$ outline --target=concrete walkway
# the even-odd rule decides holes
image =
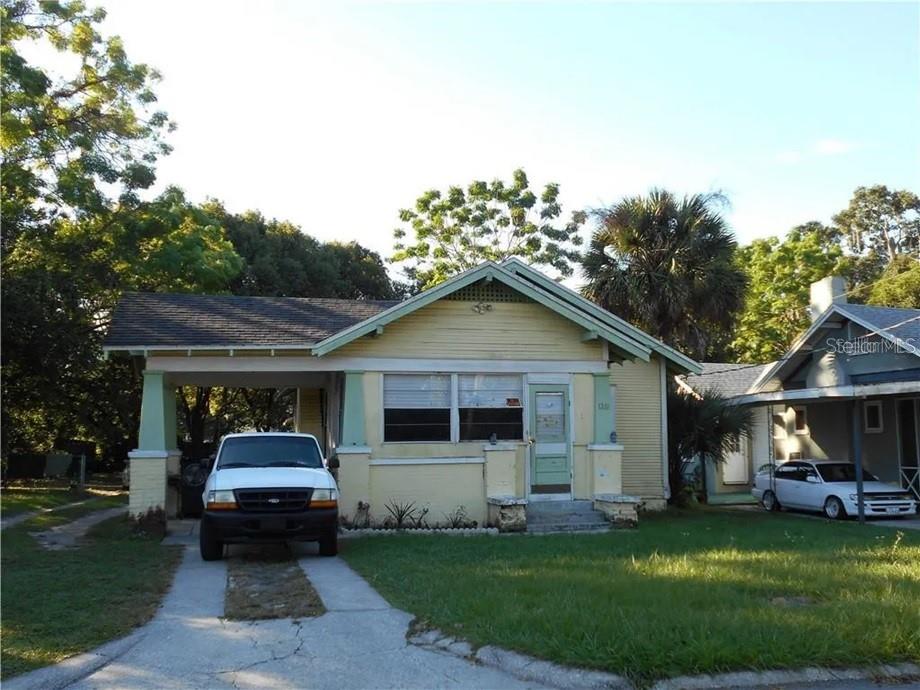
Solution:
[[[54,550],[77,547],[79,540],[83,538],[91,527],[104,521],[127,513],[127,505],[114,508],[93,512],[75,520],[62,525],[57,526],[45,531],[31,533],[38,543],[47,549]]]
[[[31,511],[4,518],[0,518],[0,530],[4,530],[41,515],[82,505],[95,497],[91,497],[82,500],[53,507]]]
[[[521,682],[506,674],[445,653],[409,645],[405,637],[412,616],[391,606],[341,560],[313,556],[315,545],[304,545],[300,562],[329,611],[322,616],[298,621],[287,619],[247,623],[222,620],[227,562],[202,562],[196,548],[187,548],[173,586],[155,618],[139,632],[144,636],[117,659],[68,687],[76,689],[215,688],[357,688],[538,688],[543,686]]]

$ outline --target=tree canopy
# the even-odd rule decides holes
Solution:
[[[696,195],[680,198],[667,191],[654,189],[646,196],[630,197],[594,213],[599,223],[583,262],[583,271],[587,281],[583,290],[590,299],[654,336],[696,358],[716,357],[743,301],[746,284],[745,274],[734,264],[736,241],[716,206],[720,199],[710,195]]]
[[[810,284],[829,275],[848,273],[851,266],[836,238],[836,231],[820,223],[813,222],[791,229],[784,239],[773,237],[756,240],[739,250],[736,263],[746,273],[749,285],[743,309],[739,317],[731,345],[739,361],[757,363],[771,361],[783,355],[794,338],[809,325]]]
[[[2,165],[2,349],[2,453],[50,449],[58,441],[77,437],[98,442],[106,455],[123,458],[136,443],[140,397],[139,374],[130,358],[102,359],[101,343],[113,309],[124,290],[393,299],[404,289],[390,280],[380,256],[356,244],[320,243],[287,222],[267,221],[258,212],[228,213],[219,202],[193,203],[179,189],[170,187],[154,199],[141,195],[154,184],[156,160],[170,151],[164,137],[173,126],[165,113],[155,110],[157,73],[151,67],[131,62],[119,37],[103,37],[99,27],[106,13],[88,9],[81,1],[36,3],[30,0],[0,0]],[[264,426],[267,414],[280,419],[290,407],[291,393],[252,391],[246,395],[214,394],[214,401],[230,400],[223,408],[226,418]],[[58,62],[72,73],[57,74],[23,57],[56,50],[70,58]]]
[[[833,216],[833,223],[847,239],[850,248],[853,253],[861,255],[870,250],[885,257],[889,263],[902,254],[916,254],[920,248],[920,198],[913,192],[906,190],[889,190],[884,184],[870,187],[857,187],[846,209]]]
[[[394,231],[395,244],[392,262],[404,264],[405,273],[418,289],[431,287],[486,260],[501,261],[512,256],[518,256],[532,264],[553,269],[564,277],[572,275],[581,239],[578,233],[587,216],[581,211],[572,212],[567,221],[560,221],[563,211],[559,199],[559,184],[547,183],[539,197],[532,191],[525,171],[514,170],[510,184],[498,179],[488,182],[476,179],[466,187],[452,186],[444,193],[435,189],[427,191],[416,200],[414,208],[400,210],[399,217],[403,225]]]

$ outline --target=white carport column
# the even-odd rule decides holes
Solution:
[[[129,512],[133,515],[141,515],[158,508],[163,509],[170,518],[176,513],[176,496],[168,496],[168,476],[178,475],[180,451],[176,449],[177,442],[176,427],[176,389],[168,384],[164,372],[146,370],[143,375],[143,389],[137,449],[129,453],[130,477]]]

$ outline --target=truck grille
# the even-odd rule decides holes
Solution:
[[[306,510],[312,493],[312,489],[241,489],[234,492],[238,504],[243,512],[270,512],[275,513],[298,512]]]

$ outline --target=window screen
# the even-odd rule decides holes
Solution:
[[[487,440],[494,434],[498,440],[521,440],[523,436],[523,381],[520,375],[494,375],[478,374],[458,376],[459,437],[460,441]]]
[[[450,375],[417,375],[387,374],[384,378],[384,441],[450,441]]]

